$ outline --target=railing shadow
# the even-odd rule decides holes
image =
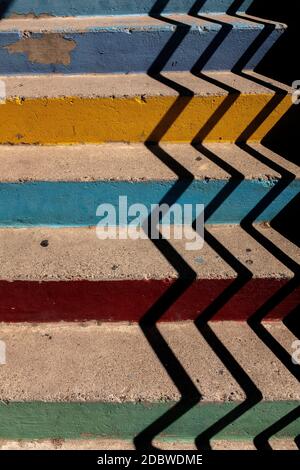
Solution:
[[[293,277],[257,310],[248,320],[248,324],[256,334],[280,361],[291,374],[299,381],[300,377],[299,367],[292,363],[290,354],[272,335],[262,324],[263,321],[271,311],[277,307],[292,293],[299,288],[300,280],[300,265],[292,259],[270,240],[255,228],[254,224],[260,214],[295,180],[295,175],[252,148],[247,143],[259,123],[264,121],[267,116],[276,109],[284,97],[277,86],[271,85],[268,81],[251,77],[254,80],[267,87],[276,93],[272,99],[261,113],[257,121],[257,117],[245,130],[238,139],[237,145],[258,161],[266,165],[273,170],[280,174],[280,179],[261,201],[255,206],[241,222],[241,227],[250,235],[273,256],[293,273]],[[281,429],[299,417],[299,409],[293,411],[269,428],[265,433],[261,433],[259,438],[254,438],[254,443],[259,450],[265,448],[270,445],[266,442],[263,444],[264,439],[269,439]],[[233,72],[243,77],[249,78],[248,74],[242,71],[243,65],[238,64],[237,68],[233,68]],[[285,158],[286,154],[280,156]],[[294,312],[288,316],[296,314]],[[286,208],[282,210],[285,212]]]
[[[191,97],[185,100],[182,106],[178,109],[177,102],[182,101],[180,94],[178,99],[167,114],[161,121],[148,139],[150,142],[154,141],[159,142],[169,127],[177,118],[190,101],[192,95],[190,91],[180,89],[176,83],[172,83],[160,74],[160,72],[175,50],[173,42],[173,37],[171,39],[149,71],[149,75],[163,83],[167,84],[180,93],[184,90],[185,96]],[[214,335],[212,331],[205,322],[203,332],[214,351],[218,351],[220,357],[245,391],[247,395],[254,397],[255,403],[261,399],[261,394],[246,374],[222,344]],[[152,424],[152,426],[139,435],[135,440],[136,446],[150,446],[153,439],[158,433],[162,431],[161,426],[163,423],[165,427],[178,419],[178,412],[179,406],[176,406],[158,421]],[[197,67],[202,68],[214,53],[216,49],[220,46],[231,30],[233,26],[224,24],[220,31],[211,42],[210,47],[206,50],[197,63]],[[207,123],[202,131],[208,133],[227,111],[239,96],[239,93],[232,89],[228,89],[228,98],[222,104]],[[238,177],[237,181],[231,180],[228,187],[224,188],[211,204],[207,212],[213,212],[236,187],[243,179],[243,175],[237,173],[233,175]],[[159,319],[164,314],[166,310],[160,311],[158,315],[154,315],[155,310],[151,309],[143,318],[140,323],[145,335],[152,347],[156,347],[155,343],[151,342],[148,332],[149,325],[145,330],[145,320],[150,323],[153,329],[153,323]],[[236,284],[225,294],[231,296],[251,277],[251,274],[245,267],[241,273],[241,268],[239,265],[240,272]],[[163,162],[172,162],[172,157],[161,151],[160,146],[150,147],[146,144],[151,151]],[[175,41],[176,47],[183,39],[187,33],[187,27],[177,24],[176,37]],[[173,304],[176,300],[171,289],[163,296],[168,298],[168,304]],[[197,1],[194,5],[192,11],[200,9],[204,2]],[[165,256],[163,243],[156,243],[156,246]],[[169,259],[177,271],[180,279],[180,273],[178,267]],[[239,413],[242,414],[248,407],[248,402]],[[181,404],[186,402],[186,396],[182,396]],[[181,384],[174,382],[179,391]],[[161,19],[160,15],[152,15],[156,18]],[[163,357],[159,357],[162,363],[165,362]],[[176,174],[180,178],[181,175],[175,169]],[[190,402],[190,406],[185,411],[195,405]],[[170,200],[169,194],[164,198]],[[210,234],[205,237],[212,239]],[[195,280],[195,272],[192,279]],[[176,288],[174,292],[179,292]],[[194,389],[196,400],[196,390]],[[181,289],[180,294],[184,293]],[[186,392],[189,394],[191,389]],[[251,407],[253,403],[251,398]],[[176,199],[171,202],[175,203]],[[180,410],[183,411],[182,405]],[[185,286],[188,288],[190,284]]]
[[[168,80],[160,73],[174,51],[173,37],[175,36],[175,45],[178,46],[188,32],[186,25],[177,24],[176,32],[148,72],[151,77],[170,86],[179,93],[179,97],[168,113],[160,122],[148,139],[148,141],[159,142],[171,125],[187,105],[193,95],[189,90],[179,88],[177,84]],[[258,389],[228,351],[217,338],[205,322],[204,335],[208,342],[236,379],[243,389],[251,402],[251,406],[262,398]],[[198,402],[196,393],[197,389],[190,382],[190,387],[182,397],[179,403],[166,414],[135,438],[136,448],[152,446],[151,442],[155,436],[178,418],[178,412],[187,411]],[[147,339],[153,348],[157,350],[157,346],[148,333],[155,328],[157,337],[157,329],[154,325],[167,310],[157,312],[154,305],[146,314],[139,323]],[[197,63],[197,67],[203,67],[231,31],[232,25],[223,25]],[[228,94],[228,98],[222,104],[205,126],[204,132],[209,132],[228,110],[240,94],[234,90],[235,94]],[[176,282],[174,291],[170,288],[163,296],[168,305],[172,305],[178,298],[173,295],[177,292],[182,295],[184,290],[176,288],[176,283],[180,281],[180,267],[173,264],[173,259],[167,259],[178,272],[179,278]],[[214,205],[214,211],[224,200],[226,191],[229,195],[242,180],[244,175],[239,174],[240,179],[236,182],[232,180],[229,184],[230,188],[229,193],[227,188],[221,192],[211,204],[211,212]],[[237,281],[230,291],[230,296],[239,289],[251,277],[251,273],[245,268],[241,274],[241,266]],[[166,154],[159,146],[153,147],[146,145],[161,161],[172,163],[170,168],[174,170],[171,156]],[[165,256],[164,247],[161,242],[154,242],[156,247]],[[204,2],[196,1],[191,11],[199,10]],[[177,102],[182,100],[182,90],[188,98],[184,100],[183,106],[178,107]],[[187,402],[187,398],[193,389],[195,403]],[[173,191],[177,198],[171,200],[173,205],[181,193],[176,195],[176,184],[174,184]],[[243,414],[249,407],[247,402],[238,414]],[[170,200],[169,192],[161,203]],[[170,369],[173,363],[169,363],[167,371],[171,378]],[[162,364],[166,361],[163,356],[158,356]],[[153,15],[150,11],[150,16],[161,19],[160,15]],[[187,269],[186,263],[181,259],[182,265]],[[180,383],[174,382],[179,391]],[[191,283],[186,284],[185,290],[190,287]],[[174,24],[174,20],[163,19]],[[213,238],[209,233],[205,239]],[[180,174],[176,171],[176,175],[180,178]],[[150,224],[151,215],[147,223]],[[191,280],[195,279],[195,272]],[[232,92],[231,87],[227,92]],[[159,340],[162,341],[161,334]]]
[[[275,423],[266,429],[254,438],[254,443],[257,449],[264,450],[273,450],[269,442],[271,438],[293,422],[300,418],[300,406],[299,406],[280,419]],[[297,436],[295,439],[295,443],[299,446],[297,443]]]
[[[145,336],[182,396],[180,401],[164,415],[143,431],[134,439],[137,449],[153,447],[152,440],[201,400],[201,395],[157,329],[156,323],[195,280],[196,274],[167,241],[162,239],[152,241],[178,273],[178,279],[150,309],[143,317],[140,324]],[[195,325],[219,358],[244,391],[246,395],[246,400],[195,439],[199,448],[210,448],[210,441],[216,434],[238,418],[262,399],[261,392],[216,335],[207,323],[252,277],[252,272],[241,263],[219,242],[206,230],[206,242],[237,272],[237,277],[231,284],[195,321]],[[161,7],[161,13],[150,12],[150,16],[170,23],[176,26],[175,32],[147,73],[153,78],[179,92],[179,97],[148,138],[145,146],[175,173],[184,185],[176,183],[162,201],[172,205],[193,181],[193,176],[159,146],[160,140],[190,102],[193,96],[191,91],[162,75],[163,68],[189,31],[189,26],[162,16],[163,10],[168,1],[155,3],[156,10]],[[227,97],[213,114],[194,139],[192,145],[212,161],[217,164],[231,175],[231,179],[208,206],[205,213],[206,220],[240,184],[244,176],[205,147],[201,143],[237,99],[239,95],[239,91],[204,75],[201,70],[231,31],[231,25],[215,20],[221,27],[209,46],[199,59],[191,71],[195,75],[223,88],[228,92]],[[275,256],[282,261],[280,250],[257,232],[252,225],[257,217],[293,180],[295,176],[280,168],[281,179],[273,190],[254,208],[243,222],[243,228]],[[267,302],[252,318],[250,325],[255,332],[294,375],[294,370],[288,362],[287,354],[273,338],[268,337],[260,328],[260,320],[269,312]],[[265,23],[265,27],[241,58],[234,68],[233,72],[242,75],[242,69],[274,30],[272,25]],[[279,104],[283,98],[282,94],[275,95],[240,137],[239,142],[250,136]],[[296,288],[294,281],[287,289],[283,289],[269,300],[271,309],[287,295],[287,291]],[[200,18],[198,13],[205,2],[197,0],[188,14]],[[259,160],[266,162],[265,156],[257,156],[251,147],[240,143],[240,147]],[[235,1],[227,13],[234,15],[242,1]],[[255,80],[260,84],[266,85],[265,81],[244,75],[249,79]],[[272,432],[279,427],[274,425],[268,430]],[[284,259],[287,265],[291,266],[290,260]],[[261,438],[254,442],[259,446]],[[146,223],[150,226],[151,215]]]

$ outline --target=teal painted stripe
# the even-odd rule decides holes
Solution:
[[[175,405],[175,403],[120,403],[49,403],[39,402],[17,403],[12,402],[6,405],[0,403],[0,439],[33,439],[64,438],[68,439],[89,438],[121,438],[130,440],[163,415]],[[298,403],[291,401],[281,402],[261,402],[252,408],[216,435],[213,439],[239,440],[250,440],[293,410],[297,408]],[[205,403],[195,406],[172,424],[159,435],[159,439],[172,440],[194,440],[196,436],[204,431],[237,407],[238,403],[227,402],[229,403]],[[300,424],[300,417],[275,435],[279,438],[295,437],[299,434]]]
[[[176,183],[172,181],[127,182],[123,181],[73,182],[43,182],[39,181],[22,183],[0,183],[0,226],[11,226],[15,227],[30,226],[84,226],[95,225],[101,220],[96,215],[96,209],[101,204],[111,204],[116,208],[118,225],[118,218],[119,196],[127,196],[129,205],[140,203],[144,204],[150,213],[151,204],[159,204],[161,200],[165,198],[164,203],[172,203],[166,196]],[[276,184],[276,180],[243,180],[235,190],[232,182],[224,180],[196,180],[185,190],[185,181],[177,182],[178,195],[182,194],[177,201],[178,204],[204,204],[206,208],[212,202],[211,208],[215,210],[207,222],[212,224],[227,223],[239,223],[268,193]],[[256,222],[271,221],[300,191],[300,180],[294,180],[273,203],[269,205],[259,217]],[[223,201],[220,207],[216,209],[213,200],[223,190]],[[133,217],[128,217],[127,222],[131,221]],[[228,192],[230,197],[225,198]]]
[[[187,13],[194,4],[196,0],[164,0],[160,1],[154,0],[13,0],[9,2],[8,0],[1,0],[0,3],[4,11],[2,15],[8,17],[14,14],[25,14],[32,13],[36,15],[46,14],[54,16],[79,16],[112,15],[147,14],[151,9],[153,13],[159,13],[162,11],[166,13],[174,12],[175,13]],[[219,12],[226,12],[233,2],[233,0],[205,0],[199,8],[201,13],[205,13],[210,12],[214,13]],[[240,11],[245,11],[251,4],[253,0],[245,0],[239,8]],[[9,6],[5,10],[5,3]]]

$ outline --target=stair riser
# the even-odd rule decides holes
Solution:
[[[120,216],[119,205],[121,196],[127,197],[127,210],[134,204],[143,204],[150,216],[152,204],[168,203],[168,193],[172,194],[172,187],[177,189],[178,198],[175,203],[181,206],[182,216],[175,223],[181,225],[184,221],[184,204],[193,205],[193,218],[196,218],[196,204],[204,204],[206,209],[222,191],[229,195],[207,220],[207,224],[239,224],[249,213],[273,188],[282,184],[279,180],[269,179],[234,181],[209,179],[207,180],[195,180],[189,184],[184,181],[177,183],[173,181],[80,181],[71,182],[37,181],[18,183],[0,183],[0,226],[20,227],[33,226],[75,226],[95,226],[99,223],[101,218],[95,214],[100,204],[111,204],[116,212],[116,225],[132,222],[133,218],[129,216],[127,211]],[[269,222],[300,192],[300,180],[296,179],[270,204],[257,216],[256,222]],[[169,202],[170,206],[174,204],[174,196]],[[174,223],[174,219],[169,220]]]
[[[0,322],[45,322],[94,320],[119,322],[128,321],[138,322],[157,301],[164,295],[166,300],[173,295],[170,289],[174,282],[167,279],[159,280],[123,280],[101,281],[53,281],[40,282],[16,281],[12,282],[0,281]],[[271,274],[269,279],[253,279],[249,281],[221,307],[216,309],[216,314],[212,317],[212,321],[230,320],[244,321],[251,317],[264,303],[287,284],[287,279],[272,279]],[[162,314],[160,320],[168,322],[174,321],[195,320],[220,295],[228,289],[237,285],[234,279],[200,279],[192,284],[174,304]],[[299,288],[266,314],[266,320],[279,320],[283,318],[300,304],[300,293]]]
[[[175,35],[175,25],[157,26],[149,30],[146,26],[139,30],[131,29],[130,25],[114,29],[110,27],[97,28],[93,31],[73,32],[65,32],[60,29],[56,32],[50,33],[31,33],[29,37],[20,38],[21,32],[0,32],[0,75],[59,73],[73,74],[88,73],[123,73],[146,72],[158,57],[167,43],[174,36],[173,42],[181,36],[182,40],[173,53],[173,47],[170,47],[169,60],[162,59],[163,71],[181,71],[190,70],[209,46],[222,26],[208,23],[205,30],[192,29],[185,37],[185,29]],[[224,39],[208,61],[204,61],[202,69],[214,71],[231,70],[233,67],[262,31],[256,24],[250,28],[240,28],[237,23],[228,35],[224,28]],[[277,29],[272,32],[256,54],[243,64],[246,69],[254,69],[267,52],[282,34],[283,29]],[[156,66],[156,72],[160,71],[162,66]],[[168,57],[167,51],[164,57]]]
[[[172,96],[142,96],[118,98],[83,98],[77,97],[24,99],[20,98],[10,99],[0,106],[0,144],[68,144],[83,143],[164,141],[175,142],[207,141],[214,142],[234,142],[242,139],[241,135],[273,98],[272,94],[242,94],[230,97],[214,95],[176,98]],[[290,96],[282,96],[275,111],[267,116],[261,125],[255,124],[248,140],[259,142],[274,126],[292,105]],[[159,124],[166,114],[170,123],[163,133]],[[223,114],[216,123],[214,116],[215,111]],[[210,124],[210,117],[215,121]]]
[[[155,0],[106,0],[105,2],[102,0],[57,0],[53,1],[43,0],[14,0],[3,13],[3,17],[13,17],[17,15],[28,15],[43,16],[47,15],[54,16],[72,16],[113,15],[146,14],[152,11],[152,13],[168,12],[187,13],[195,3],[195,0],[173,0],[158,2]],[[233,0],[208,0],[204,2],[203,6],[199,7],[201,13],[214,12],[226,12],[229,7],[233,4]],[[245,11],[252,2],[252,0],[241,2],[240,11]]]
[[[138,403],[107,404],[97,403],[10,403],[9,406],[0,403],[0,415],[1,423],[0,438],[9,439],[31,439],[64,438],[71,439],[92,437],[132,439],[177,404],[173,403],[142,404]],[[218,439],[235,440],[239,439],[250,440],[297,407],[297,402],[287,401],[277,402],[262,402],[255,406],[223,430],[217,435]],[[169,441],[179,439],[192,440],[220,419],[228,414],[238,407],[239,403],[227,403],[225,404],[203,404],[195,406],[181,417],[176,419],[174,423],[158,436]],[[296,436],[299,431],[299,418],[282,430],[277,436],[283,438]]]

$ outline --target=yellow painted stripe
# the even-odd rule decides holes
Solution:
[[[241,94],[223,116],[219,116],[220,106],[227,96],[196,96],[191,99],[184,97],[148,97],[144,100],[139,97],[119,98],[82,98],[78,97],[21,99],[17,98],[7,100],[0,108],[0,143],[52,144],[97,143],[116,141],[142,142],[148,140],[150,135],[152,141],[162,140],[173,142],[190,142],[216,113],[217,117],[212,119],[212,128],[202,136],[201,140],[234,142],[272,98],[271,94]],[[251,140],[260,141],[265,135],[287,111],[291,105],[291,98],[287,96],[263,123],[251,136]],[[165,131],[159,133],[153,132],[169,110]]]

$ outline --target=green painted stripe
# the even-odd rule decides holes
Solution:
[[[111,438],[132,439],[176,404],[174,403],[157,403],[153,404],[141,403],[80,403],[12,402],[8,404],[0,403],[0,439],[36,439],[59,438],[70,439]],[[262,402],[255,406],[215,436],[214,439],[239,440],[250,440],[293,410],[297,408],[298,403],[294,401],[283,401],[281,402]],[[204,403],[194,407],[182,417],[178,419],[160,435],[158,439],[171,440],[192,440],[239,405],[239,403],[227,402],[229,403]],[[279,438],[295,437],[299,434],[300,424],[300,417],[275,436]]]

